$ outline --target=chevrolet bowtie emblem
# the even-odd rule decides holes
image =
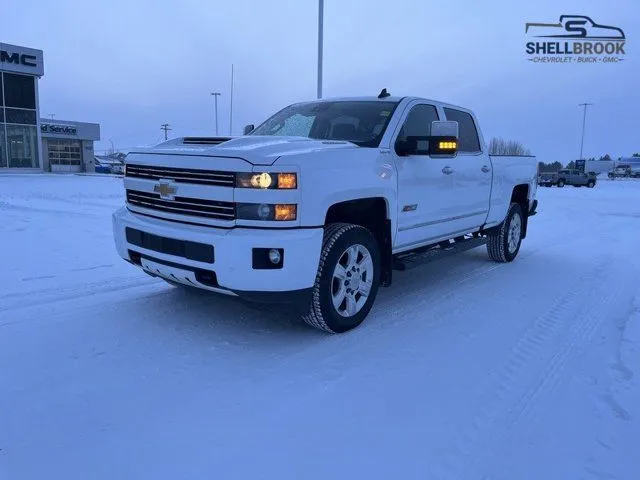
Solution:
[[[154,186],[154,192],[160,194],[161,198],[169,199],[173,199],[173,197],[177,191],[177,188],[172,185],[170,181],[163,181],[161,180],[158,184]]]

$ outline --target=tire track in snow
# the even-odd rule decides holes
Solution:
[[[610,256],[601,259],[588,274],[584,275],[567,290],[544,315],[540,316],[526,331],[513,348],[496,382],[492,383],[480,397],[482,406],[471,422],[468,430],[460,436],[461,440],[444,461],[443,472],[455,472],[451,478],[468,478],[472,472],[477,477],[486,470],[507,438],[514,438],[510,434],[513,428],[520,425],[535,408],[543,396],[551,394],[561,379],[561,374],[568,361],[583,349],[606,316],[607,307],[622,294],[619,290],[609,292],[604,300],[595,294],[601,290],[602,276],[613,277]],[[465,471],[457,470],[466,465]]]
[[[602,326],[607,317],[611,316],[612,307],[625,297],[626,290],[616,289],[601,297],[597,309],[589,310],[580,322],[573,324],[567,335],[568,341],[560,345],[560,347],[549,361],[544,370],[532,385],[530,390],[522,397],[511,413],[508,423],[504,428],[503,435],[497,438],[494,445],[514,445],[522,438],[535,431],[536,420],[541,416],[541,404],[543,399],[553,395],[563,379],[563,373],[571,362],[581,356],[589,345],[594,335]],[[486,456],[488,466],[490,473],[499,463],[499,452],[495,450]]]
[[[376,301],[379,308],[375,308],[360,329],[341,335],[330,335],[285,358],[273,368],[277,370],[302,362],[307,362],[311,356],[317,355],[323,371],[313,372],[332,382],[346,375],[351,367],[341,360],[360,351],[367,351],[372,344],[380,342],[380,338],[393,334],[400,327],[415,321],[413,313],[417,310],[435,312],[452,303],[461,295],[472,295],[469,289],[484,288],[481,283],[468,285],[461,291],[460,286],[494,272],[517,267],[517,263],[541,253],[566,249],[566,244],[581,238],[588,229],[572,231],[570,235],[561,232],[554,236],[545,237],[545,242],[535,247],[521,251],[513,264],[500,264],[492,262],[487,258],[487,263],[468,270],[455,273],[469,264],[469,259],[462,258],[469,253],[460,256],[452,270],[445,270],[441,267],[435,272],[436,276],[445,275],[445,282],[444,286],[439,278],[433,279],[427,277],[428,273],[408,272],[413,277],[400,280],[382,293]],[[420,322],[421,329],[436,327],[449,319],[437,315]],[[456,317],[473,311],[476,306],[472,303],[466,303],[456,309]],[[526,298],[529,294],[521,288],[511,293]],[[425,281],[433,282],[425,290]],[[486,254],[484,246],[479,248]],[[420,295],[418,302],[415,297]]]
[[[0,296],[0,315],[41,306],[76,300],[84,297],[88,297],[146,286],[156,283],[157,279],[134,276],[129,277],[116,277],[96,282],[79,284],[60,288],[50,288],[19,293],[12,293]],[[20,321],[0,321],[0,326],[16,323]],[[6,314],[1,317],[6,319]]]

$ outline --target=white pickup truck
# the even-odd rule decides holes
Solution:
[[[378,96],[321,100],[294,104],[284,108],[256,128],[246,126],[243,137],[183,137],[127,154],[124,180],[127,204],[113,213],[115,245],[121,258],[174,285],[195,287],[260,302],[287,302],[309,325],[335,334],[356,328],[371,311],[379,286],[391,286],[393,270],[404,270],[434,259],[486,244],[490,259],[499,262],[513,261],[527,232],[528,218],[536,213],[537,164],[534,156],[490,156],[473,112],[467,109],[427,99],[412,97],[392,97],[384,89]]]

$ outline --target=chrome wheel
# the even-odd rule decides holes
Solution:
[[[516,214],[512,218],[510,223],[507,242],[508,242],[508,249],[510,254],[513,254],[517,250],[521,235],[521,228],[522,224],[520,216]]]
[[[350,317],[356,315],[364,306],[371,292],[374,275],[373,261],[369,250],[361,244],[355,244],[346,249],[340,256],[333,273],[331,294],[334,307],[339,314],[344,317]]]

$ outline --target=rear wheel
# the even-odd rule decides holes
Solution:
[[[377,241],[369,230],[357,225],[340,223],[327,225],[325,230],[319,266],[313,290],[312,301],[308,311],[303,317],[304,321],[312,327],[331,333],[342,333],[357,327],[363,322],[371,309],[378,291],[380,274],[380,255]]]
[[[517,255],[519,251],[522,239],[523,219],[521,205],[514,203],[510,207],[506,217],[502,224],[488,236],[487,249],[490,258],[494,261],[504,263],[513,261]]]
[[[595,184],[595,182],[591,180],[587,183],[587,187],[590,188],[594,188]]]
[[[565,186],[565,181],[563,180],[558,180],[557,185],[557,187],[561,188]]]

